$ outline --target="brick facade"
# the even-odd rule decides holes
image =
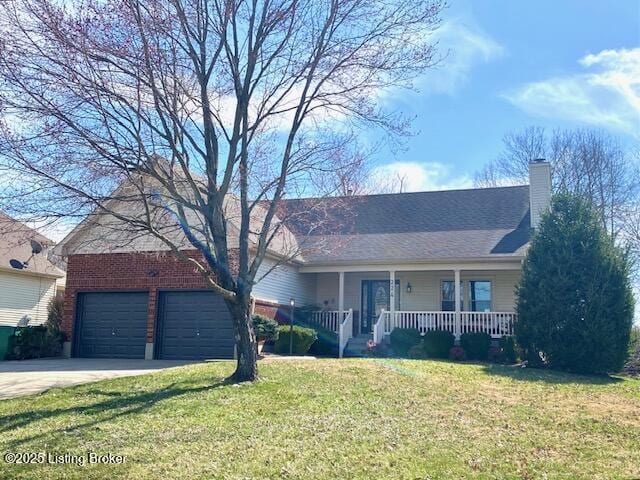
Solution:
[[[156,318],[156,306],[159,289],[206,289],[207,285],[203,277],[195,271],[194,267],[166,252],[156,253],[122,253],[91,255],[89,254],[73,255],[68,258],[64,310],[62,328],[70,341],[73,337],[74,322],[76,315],[76,301],[78,293],[104,291],[145,291],[149,293],[147,328],[147,342],[154,342]],[[187,252],[193,258],[201,258],[197,251]]]
[[[256,298],[254,306],[253,313],[258,315],[262,315],[275,320],[280,324],[288,324],[290,316],[290,307],[288,306],[262,300]]]

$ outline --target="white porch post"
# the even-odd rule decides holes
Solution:
[[[455,317],[455,334],[456,340],[459,340],[461,335],[461,319],[460,302],[461,298],[460,285],[460,270],[456,269],[454,272],[454,287]]]
[[[339,274],[339,293],[338,300],[339,320],[339,324],[341,324],[343,320],[344,304],[344,279],[345,273],[341,271]]]
[[[389,300],[390,308],[391,330],[393,330],[395,323],[395,271],[391,269],[390,274],[390,298]]]

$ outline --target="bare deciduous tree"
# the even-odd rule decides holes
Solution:
[[[342,195],[367,195],[401,193],[406,192],[409,181],[408,174],[404,172],[390,172],[385,169],[372,168],[366,161],[366,157],[355,157],[357,161],[350,164],[348,168],[336,171],[333,182],[339,181],[340,186],[337,190]]]
[[[554,191],[567,191],[585,196],[590,199],[600,215],[603,225],[614,238],[625,239],[625,230],[633,221],[633,207],[640,199],[640,185],[638,181],[638,164],[627,150],[623,149],[617,140],[604,132],[589,130],[556,130],[549,135],[540,127],[530,127],[521,132],[507,134],[504,139],[504,150],[496,160],[490,163],[475,175],[475,185],[483,187],[528,183],[529,161],[538,158],[546,158],[552,165]]]
[[[5,175],[17,175],[20,180],[3,186],[4,207],[21,216],[33,214],[49,218],[80,218],[92,211],[112,220],[101,223],[102,232],[122,230],[127,234],[116,238],[150,237],[197,270],[213,290],[222,295],[232,315],[238,354],[234,380],[254,380],[257,376],[255,341],[249,314],[250,295],[265,255],[274,243],[287,244],[287,238],[277,213],[280,200],[312,185],[312,177],[332,171],[346,160],[335,153],[364,126],[392,135],[403,133],[404,119],[379,107],[379,93],[389,88],[406,86],[435,62],[435,51],[429,35],[438,25],[442,3],[438,0],[96,0],[57,2],[53,0],[13,0],[0,3],[0,110],[2,114],[0,159]],[[184,248],[195,249],[200,255],[186,255]]]
[[[521,132],[514,132],[506,134],[503,139],[503,150],[497,158],[483,167],[475,176],[474,182],[477,187],[491,187],[527,183],[529,162],[539,158],[546,158],[547,152],[547,143],[544,129],[539,127],[529,127]]]

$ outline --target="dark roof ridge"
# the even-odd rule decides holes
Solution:
[[[475,191],[498,190],[517,188],[528,188],[530,184],[524,184],[520,185],[499,186],[493,187],[483,187],[463,188],[436,190],[429,190],[406,192],[376,193],[372,194],[347,195],[316,197],[307,197],[285,198],[281,200],[286,201],[315,200],[337,199],[360,198],[366,198],[388,196],[393,196],[423,194]]]

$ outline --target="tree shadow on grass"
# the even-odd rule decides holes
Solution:
[[[8,415],[0,417],[0,434],[18,428],[28,427],[36,422],[70,414],[85,414],[89,421],[55,430],[49,430],[39,433],[11,442],[6,446],[14,447],[47,436],[57,433],[68,433],[92,427],[105,422],[121,417],[140,413],[150,408],[159,402],[185,395],[212,390],[235,382],[225,379],[213,384],[192,387],[182,386],[178,383],[173,383],[161,389],[137,393],[123,393],[115,391],[105,391],[97,389],[93,389],[86,392],[88,394],[99,395],[109,397],[105,400],[89,405],[31,411]]]
[[[609,385],[622,382],[623,379],[606,375],[583,375],[530,367],[524,368],[517,366],[513,366],[490,364],[485,364],[483,367],[484,372],[490,375],[506,377],[519,381],[530,382],[540,382],[550,384],[570,384],[593,385]]]

